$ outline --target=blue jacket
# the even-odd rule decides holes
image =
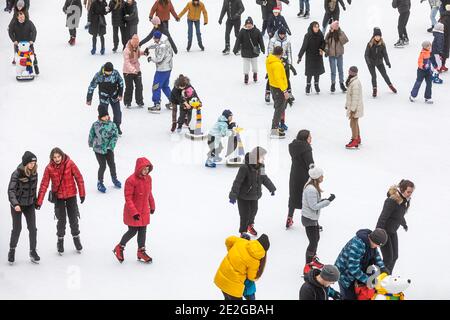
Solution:
[[[434,39],[432,45],[432,52],[433,56],[435,54],[443,55],[444,51],[445,40],[444,33],[438,32],[433,32]]]
[[[231,136],[232,132],[232,131],[228,129],[229,127],[228,119],[224,117],[226,116],[221,115],[216,122],[213,127],[209,132],[209,135],[217,137],[219,139],[223,137],[230,136]]]
[[[245,287],[243,295],[244,297],[249,296],[250,296],[256,293],[256,287],[255,282],[250,280],[246,279],[244,283],[245,285]]]
[[[267,27],[267,32],[270,34],[275,35],[275,34],[279,29],[280,27],[284,27],[288,35],[291,35],[291,32],[286,21],[284,17],[280,15],[276,16],[272,15],[269,19]]]
[[[357,232],[355,237],[352,238],[345,246],[342,250],[335,263],[335,265],[339,270],[341,275],[339,281],[344,287],[349,288],[353,285],[355,281],[359,281],[363,283],[367,283],[369,277],[365,271],[371,265],[375,265],[382,269],[386,268],[378,250],[370,248],[370,241],[368,237],[372,231],[368,229],[362,229]]]
[[[123,95],[124,83],[121,75],[117,70],[113,70],[112,74],[108,76],[104,72],[102,67],[100,71],[96,73],[89,86],[87,96],[87,101],[92,101],[93,92],[98,85],[99,89],[99,98],[101,104],[109,104],[111,100],[115,100]]]

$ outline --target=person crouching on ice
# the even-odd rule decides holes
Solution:
[[[217,121],[209,133],[207,142],[209,147],[208,157],[205,166],[207,167],[216,168],[216,162],[221,162],[222,158],[219,156],[223,149],[223,147],[221,139],[225,137],[230,137],[233,133],[233,128],[237,126],[233,121],[233,113],[229,110],[224,110],[222,114]]]

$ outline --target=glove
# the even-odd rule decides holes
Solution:
[[[35,203],[35,208],[36,210],[40,210],[41,206],[42,205],[36,204]]]
[[[389,63],[385,64],[390,68],[391,68],[391,64]]]
[[[273,191],[272,193],[271,191],[271,196],[275,196],[275,191]]]
[[[180,20],[180,18],[176,18],[176,21],[179,22]]]
[[[89,21],[85,26],[84,28],[87,30],[88,29],[89,29],[91,23]]]
[[[327,199],[331,202],[336,198],[334,194],[330,194],[330,197]]]
[[[335,291],[333,299],[336,300],[342,300],[342,296],[339,292]]]
[[[150,214],[154,214],[155,210],[156,209],[151,209],[150,212]]]
[[[83,204],[85,200],[85,199],[84,195],[83,197],[80,197],[80,201],[82,205]]]
[[[141,215],[137,214],[133,216],[133,218],[135,221],[139,221],[140,220],[140,216]]]
[[[343,10],[346,11],[346,7],[344,6],[343,5]]]
[[[234,122],[233,122],[228,125],[228,129],[230,129],[230,130],[236,127],[236,123]]]
[[[236,199],[232,198],[234,199],[230,198],[229,201],[230,203],[234,205],[236,203]]]
[[[147,58],[148,63],[149,62],[153,61],[152,60],[150,56]]]
[[[298,58],[297,63],[298,65],[301,61],[301,58]]]
[[[146,48],[144,51],[144,55],[147,56],[149,55],[149,48]]]
[[[406,224],[404,227],[403,225],[403,227],[405,231],[406,232],[407,232],[409,228],[408,227]]]
[[[209,23],[205,22],[204,25],[207,25]]]
[[[222,20],[220,20],[218,22],[220,26],[222,24]]]

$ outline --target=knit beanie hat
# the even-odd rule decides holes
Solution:
[[[316,180],[314,179],[319,179],[322,175],[323,177],[324,171],[322,169],[317,167],[313,164],[311,164],[308,172],[311,179]]]
[[[161,23],[161,21],[159,17],[155,16],[151,19],[151,23],[154,25],[160,25]]]
[[[109,115],[108,111],[108,107],[106,107],[102,105],[100,105],[98,109],[98,118],[100,119],[104,117],[105,116]]]
[[[375,27],[373,31],[373,37],[378,36],[382,36],[382,33],[380,28],[376,27]]]
[[[247,19],[245,21],[245,25],[249,24],[253,25],[254,23],[253,24],[253,19],[251,17],[247,17]]]
[[[325,265],[321,271],[320,275],[322,279],[328,282],[336,282],[338,281],[340,277],[340,273],[336,266],[332,265]]]
[[[334,30],[338,30],[339,28],[339,21],[337,20],[333,21],[331,24],[331,28]]]
[[[273,13],[280,13],[281,12],[281,8],[280,7],[276,7],[273,9]]]
[[[426,40],[422,42],[422,48],[425,49],[431,46],[432,45],[430,41]]]
[[[257,240],[262,246],[266,252],[267,252],[270,247],[270,242],[268,236],[266,234],[262,234]]]
[[[105,63],[104,67],[104,71],[111,72],[114,70],[114,67],[112,63],[110,62],[106,62],[108,63]]]
[[[434,26],[433,31],[436,32],[444,33],[444,25],[441,23],[439,22]]]
[[[358,73],[358,68],[355,66],[351,66],[353,67],[350,67],[349,71],[349,75],[354,76],[356,76]]]
[[[450,11],[450,4],[447,4],[445,7],[446,12],[447,11]]]
[[[228,119],[229,117],[233,115],[233,113],[229,110],[227,109],[222,112],[222,116],[223,116]]]
[[[376,245],[383,246],[387,243],[388,239],[388,236],[385,230],[383,229],[377,228],[369,234],[369,238],[372,242],[376,244]]]
[[[155,31],[153,37],[155,39],[161,39],[162,35],[163,34],[159,31]]]
[[[30,151],[26,151],[22,157],[22,165],[25,166],[31,162],[33,162],[37,161],[37,157],[31,152]]]

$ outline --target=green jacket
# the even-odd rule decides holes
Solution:
[[[116,145],[118,138],[118,131],[117,127],[115,123],[111,121],[104,122],[104,121],[99,120],[94,122],[90,130],[89,137],[89,147],[93,148],[94,152],[101,154],[107,154],[108,150],[113,151]]]

